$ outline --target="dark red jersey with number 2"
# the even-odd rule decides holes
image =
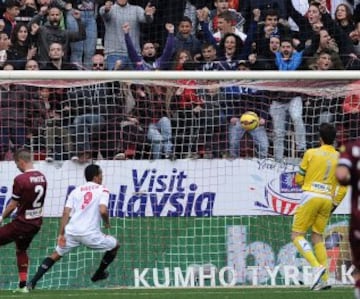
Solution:
[[[15,219],[19,221],[37,226],[41,226],[42,222],[43,209],[47,188],[47,182],[45,176],[40,172],[36,170],[29,170],[15,177],[13,186],[13,190],[12,199],[18,202],[17,214]]]

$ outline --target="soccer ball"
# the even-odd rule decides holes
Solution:
[[[247,131],[249,131],[253,130],[258,127],[259,123],[259,119],[258,115],[254,112],[250,111],[248,111],[241,115],[240,120],[241,127]]]

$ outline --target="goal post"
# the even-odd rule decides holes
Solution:
[[[0,73],[1,101],[16,110],[15,118],[6,124],[7,143],[1,144],[0,179],[0,212],[10,199],[13,178],[19,173],[12,159],[12,153],[18,145],[28,147],[33,153],[36,168],[46,174],[49,184],[44,211],[44,225],[29,249],[30,265],[29,276],[33,275],[43,258],[52,252],[56,243],[59,221],[67,194],[76,186],[84,182],[84,169],[88,163],[97,163],[104,170],[104,183],[110,190],[109,210],[112,227],[108,232],[117,237],[121,245],[118,256],[110,268],[110,278],[96,285],[89,280],[103,255],[81,247],[62,259],[38,282],[38,288],[161,287],[295,286],[312,282],[309,266],[297,252],[290,239],[292,216],[299,202],[301,192],[293,180],[303,151],[318,144],[317,128],[322,121],[334,123],[338,130],[337,147],[347,140],[359,138],[360,93],[359,72],[300,72],[159,72],[78,72],[14,71]],[[352,283],[352,270],[347,236],[349,201],[347,196],[332,216],[325,235],[331,284],[344,285]],[[0,289],[9,289],[18,286],[14,246],[10,244],[1,249],[6,258],[0,259]],[[240,122],[240,116],[249,111],[256,113],[247,120],[252,126]],[[290,102],[294,103],[294,111],[288,111]],[[286,111],[284,119],[275,113]],[[24,131],[10,131],[22,127]]]

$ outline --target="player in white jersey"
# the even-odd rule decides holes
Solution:
[[[101,233],[101,220],[103,221],[105,228],[110,228],[108,212],[109,192],[102,184],[102,170],[98,165],[92,164],[86,167],[85,172],[86,183],[73,190],[68,197],[64,209],[59,232],[58,243],[55,250],[49,257],[45,258],[34,276],[28,284],[28,289],[34,289],[37,282],[61,257],[70,252],[72,249],[82,245],[92,249],[106,251],[97,270],[91,278],[93,282],[108,278],[109,272],[105,270],[114,259],[117,253],[119,246],[118,241],[112,236]]]

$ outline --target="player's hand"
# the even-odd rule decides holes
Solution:
[[[104,226],[106,229],[111,228],[111,227],[110,223],[104,223]]]
[[[65,247],[66,243],[66,239],[64,235],[59,235],[58,238],[57,242],[59,247]]]

